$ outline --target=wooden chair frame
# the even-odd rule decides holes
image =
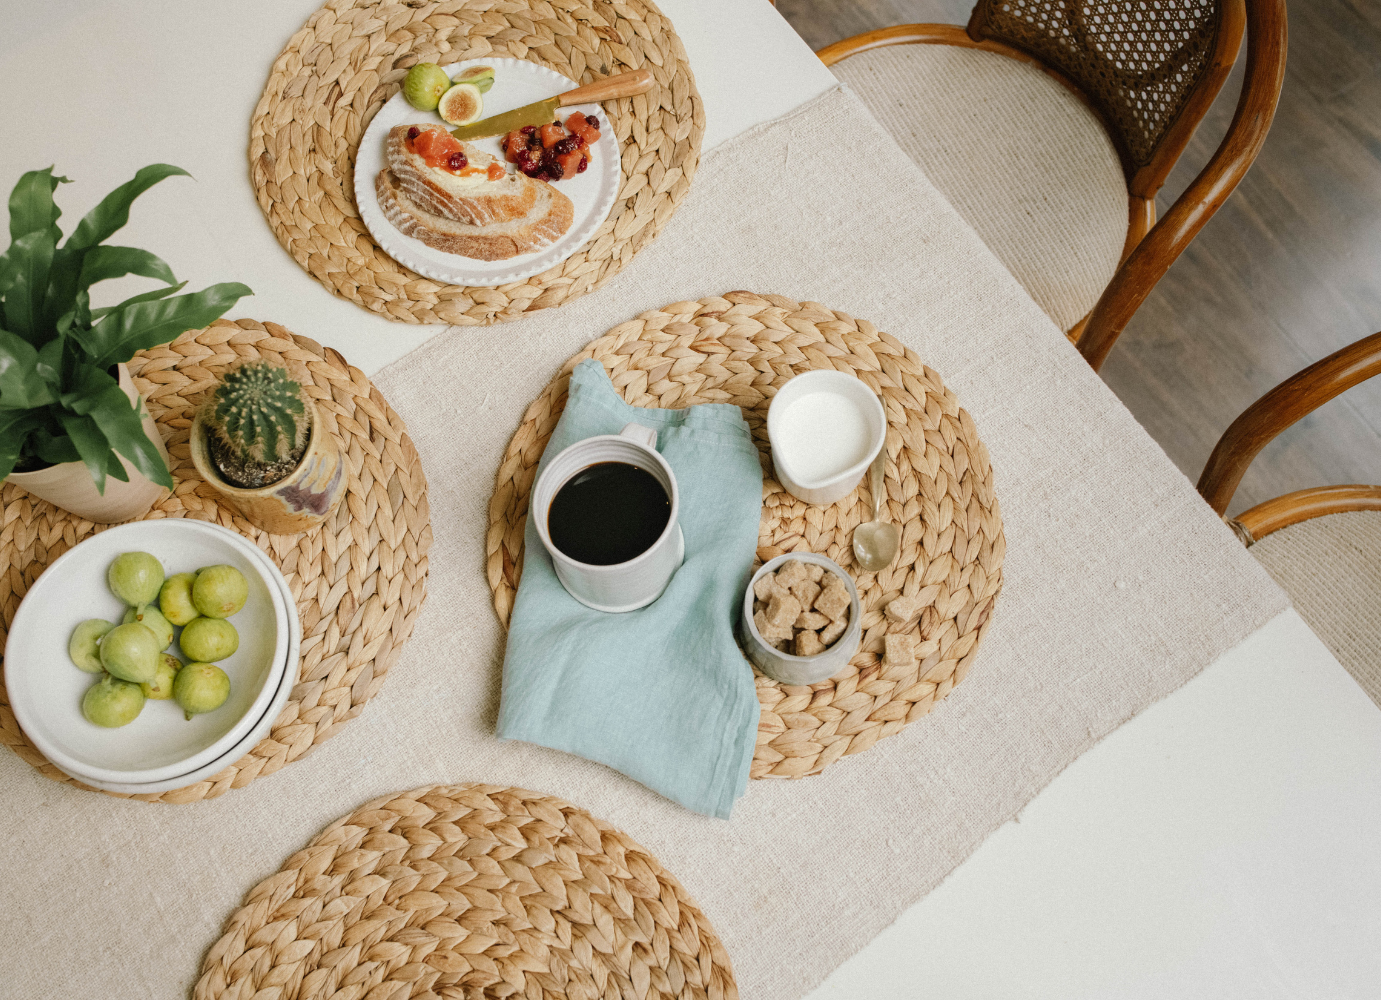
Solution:
[[[1381,331],[1340,350],[1294,375],[1261,397],[1232,423],[1215,446],[1196,487],[1217,514],[1223,516],[1247,468],[1262,448],[1288,427],[1348,389],[1381,373]],[[1313,488],[1284,495],[1258,505],[1227,521],[1248,546],[1280,528],[1319,516],[1358,510],[1381,510],[1381,486],[1341,485]]]
[[[1129,194],[1128,231],[1118,269],[1092,310],[1067,334],[1094,369],[1100,369],[1115,341],[1155,285],[1239,183],[1264,145],[1283,84],[1287,43],[1286,0],[1225,0],[1221,25],[1206,72],[1146,165],[1126,175]],[[937,24],[912,24],[883,29],[848,38],[821,49],[817,54],[828,67],[863,51],[899,44],[945,44],[991,52],[1037,66],[1080,98],[1111,135],[1106,119],[1087,94],[1070,79],[1028,52],[983,36],[982,7],[976,7],[967,27]],[[1245,80],[1232,123],[1211,160],[1157,224],[1154,198],[1219,91],[1236,58],[1245,26],[1248,42]]]

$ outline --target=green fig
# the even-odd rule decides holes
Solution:
[[[194,620],[184,627],[180,640],[181,651],[191,660],[201,662],[217,662],[230,656],[237,650],[239,643],[238,633],[230,622],[219,619],[201,617]]]
[[[116,678],[137,684],[152,681],[155,677],[160,649],[157,645],[158,640],[152,630],[137,622],[133,622],[113,627],[100,642],[101,661],[105,670]]]
[[[213,711],[224,703],[230,693],[230,679],[219,667],[209,663],[194,662],[188,664],[178,671],[173,683],[173,696],[179,706],[184,710],[185,718],[189,720],[195,715]]]
[[[100,656],[99,644],[101,639],[116,626],[112,623],[98,619],[92,619],[81,622],[74,630],[69,641],[69,657],[78,668],[90,673],[100,673],[104,671]]]
[[[198,613],[209,618],[222,619],[230,617],[242,609],[248,597],[248,584],[246,578],[234,567],[227,565],[215,565],[199,571],[192,586],[192,601]]]
[[[159,594],[159,608],[163,616],[174,626],[184,626],[198,615],[192,596],[192,588],[196,577],[196,573],[179,573],[165,579]]]
[[[174,631],[173,626],[161,613],[156,605],[146,605],[136,608],[129,608],[121,621],[126,624],[136,622],[142,624],[150,630],[158,641],[160,650],[166,649],[172,643]]]
[[[486,93],[493,87],[495,73],[491,66],[474,66],[462,70],[452,81],[452,85],[458,85],[463,83],[475,86],[481,94]]]
[[[435,110],[441,97],[451,85],[450,77],[436,63],[424,62],[415,65],[409,69],[402,88],[405,98],[414,108],[424,111],[431,111]]]
[[[135,607],[151,603],[156,600],[164,580],[163,567],[155,557],[145,552],[128,552],[120,555],[110,565],[107,576],[108,584],[115,596],[127,605]]]
[[[118,679],[107,674],[87,691],[82,700],[82,713],[86,719],[96,725],[106,728],[115,728],[123,726],[134,720],[140,713],[144,705],[145,697],[139,684]]]
[[[172,690],[176,675],[182,666],[182,662],[170,653],[161,653],[154,680],[140,685],[143,694],[147,699],[158,700],[165,700],[172,697]]]

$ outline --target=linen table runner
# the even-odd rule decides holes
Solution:
[[[1286,599],[1036,305],[851,94],[839,89],[709,152],[686,201],[658,239],[609,285],[573,303],[503,326],[450,330],[374,378],[408,425],[428,475],[434,532],[429,596],[413,638],[366,712],[316,754],[233,795],[187,807],[154,807],[61,789],[11,755],[0,759],[11,808],[0,819],[6,899],[0,933],[26,946],[10,950],[8,976],[34,994],[87,994],[91,927],[101,927],[102,990],[110,997],[172,996],[194,981],[201,955],[246,891],[327,823],[370,797],[438,781],[513,784],[566,798],[627,832],[675,872],[723,937],[744,998],[797,999],[934,886],[1076,757],[1130,717],[1174,690],[1285,607]],[[497,739],[495,728],[504,640],[484,576],[484,531],[496,467],[527,405],[580,346],[643,310],[736,289],[814,300],[869,320],[906,343],[954,389],[990,449],[1008,542],[1004,590],[983,648],[966,682],[922,721],[809,779],[752,781],[729,822],[693,815],[612,770],[554,751]],[[168,866],[115,863],[129,844],[166,854]]]

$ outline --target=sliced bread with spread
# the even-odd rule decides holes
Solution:
[[[438,250],[480,260],[500,260],[539,250],[560,238],[572,225],[574,209],[569,198],[546,182],[507,169],[502,162],[467,143],[460,143],[441,127],[430,125],[399,125],[390,130],[386,151],[387,167],[376,176],[376,192],[381,209],[388,221],[402,232]]]

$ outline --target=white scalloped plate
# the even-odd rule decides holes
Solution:
[[[424,276],[450,284],[466,286],[498,286],[524,279],[557,266],[581,248],[593,235],[611,211],[620,185],[621,166],[617,142],[611,127],[603,127],[586,172],[554,185],[572,201],[575,210],[571,227],[561,239],[543,250],[500,261],[487,262],[442,252],[398,231],[382,214],[375,191],[375,178],[385,165],[385,146],[389,129],[400,124],[445,124],[436,113],[412,109],[400,91],[378,111],[361,140],[355,167],[355,195],[360,217],[379,246],[397,262]],[[509,58],[488,58],[463,61],[444,67],[453,79],[465,67],[489,65],[495,69],[495,86],[483,97],[485,118],[574,89],[578,85],[557,72],[531,62]],[[575,111],[598,115],[602,124],[608,116],[600,104],[582,104],[559,110],[561,119]],[[498,136],[473,141],[475,146],[502,159]]]

